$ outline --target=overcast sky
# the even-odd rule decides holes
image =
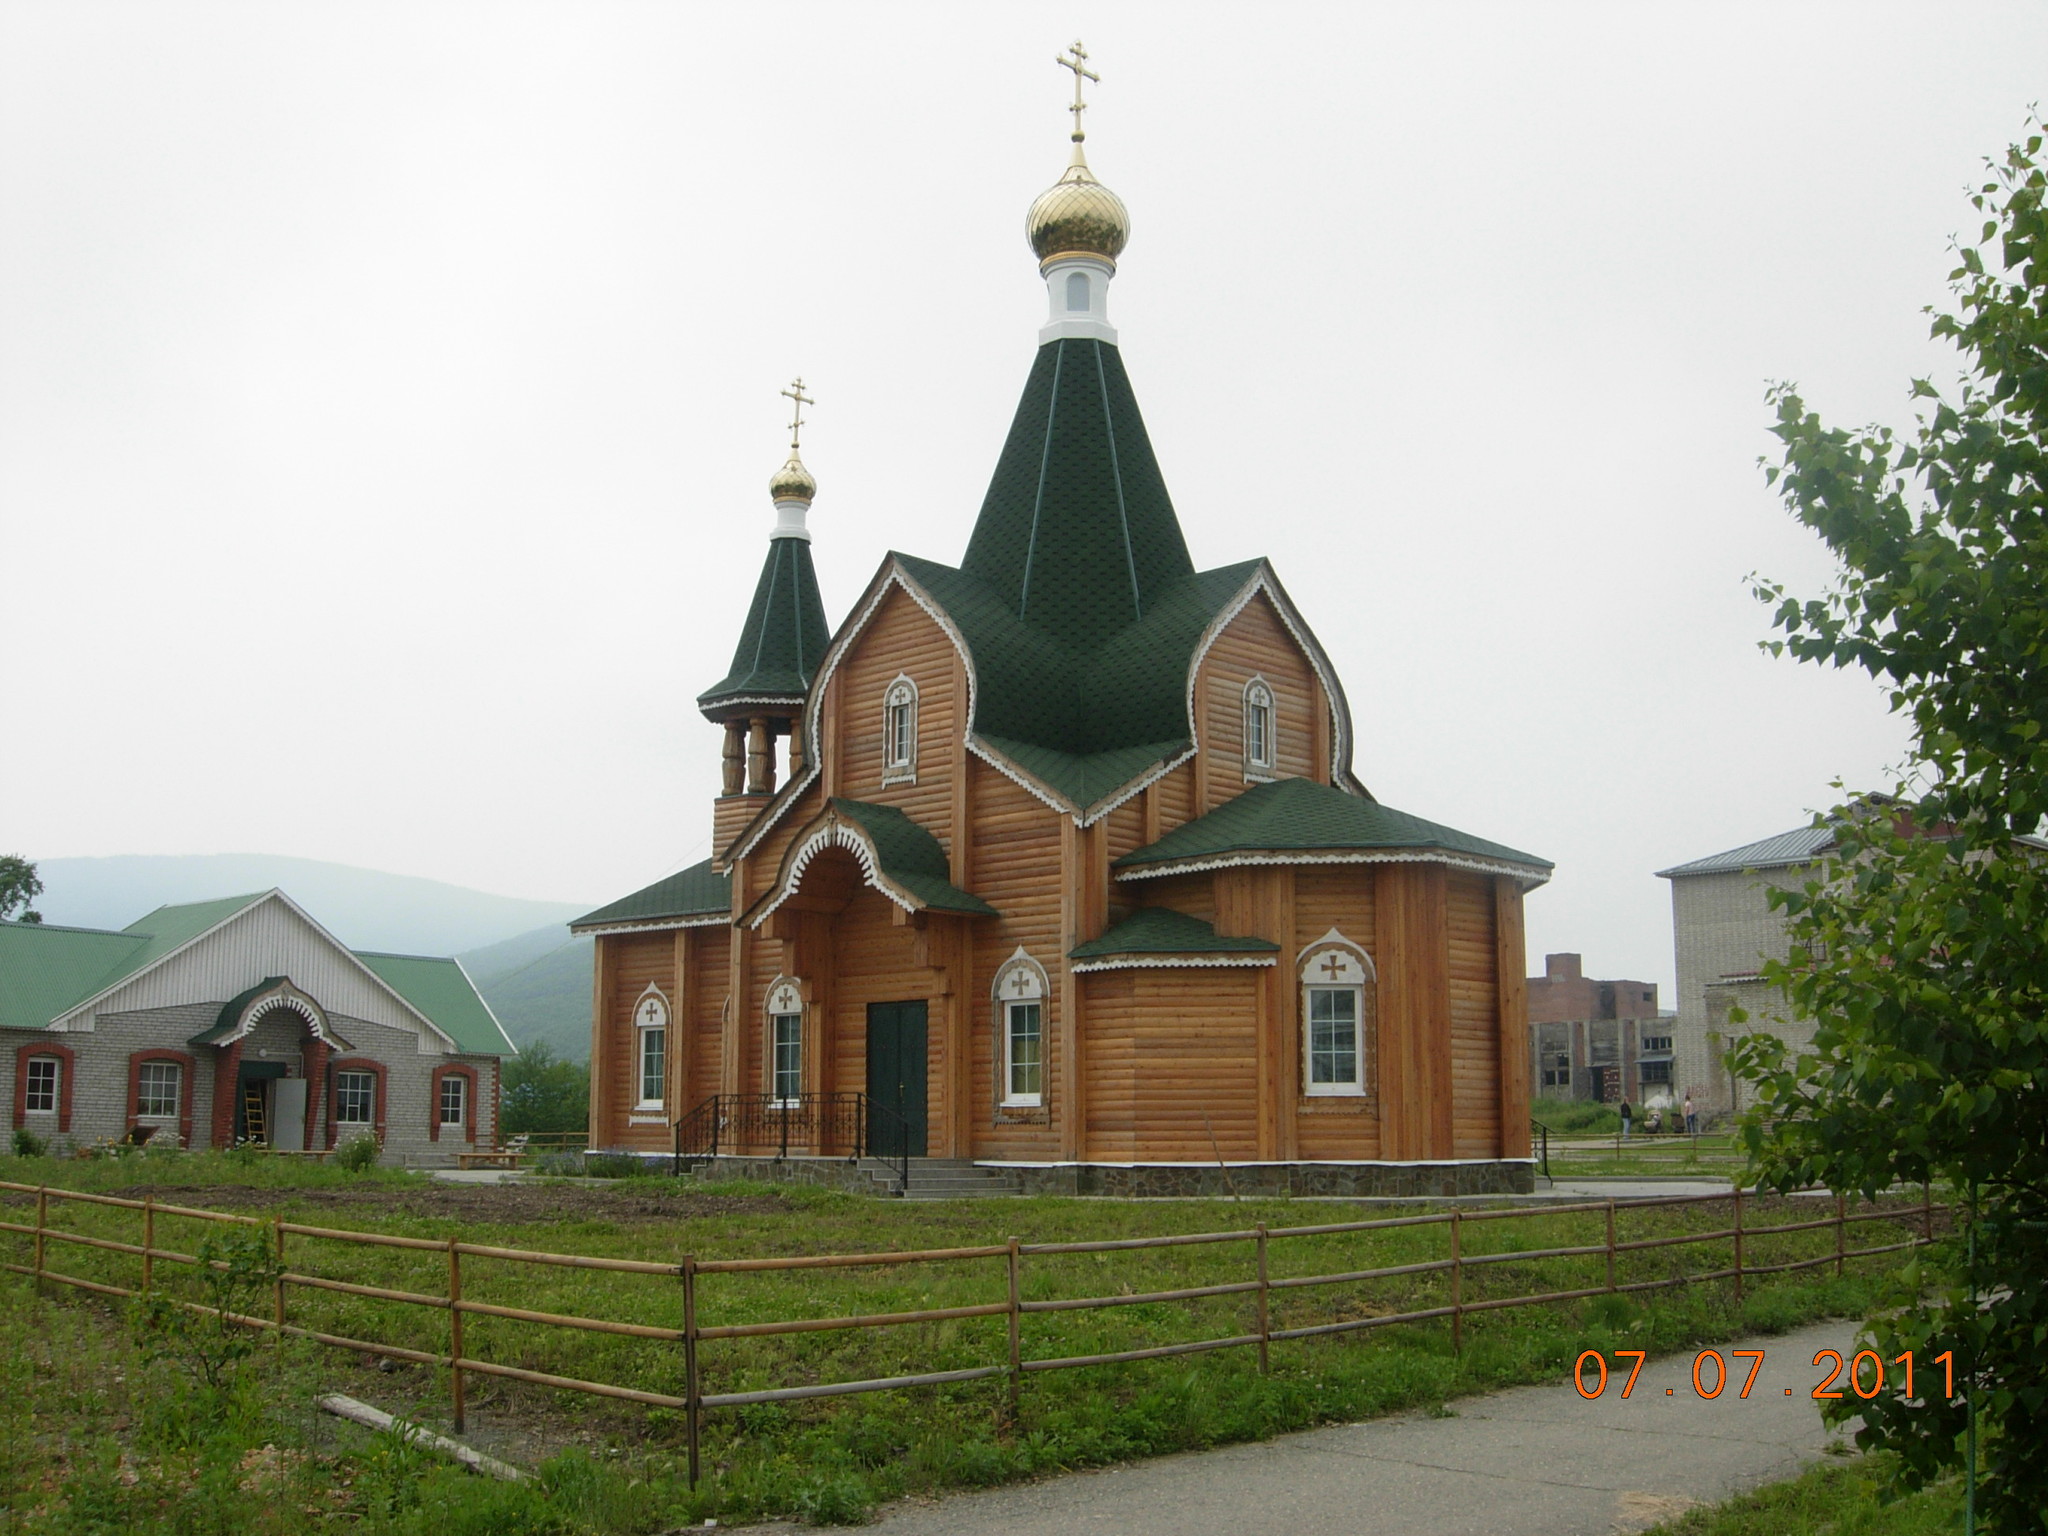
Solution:
[[[1026,205],[1064,166],[1068,77],[1052,57],[1079,32],[1104,78],[1088,116],[1090,161],[1134,215],[1110,313],[1198,565],[1268,556],[1341,670],[1357,724],[1359,776],[1385,803],[1553,858],[1557,877],[1529,901],[1529,954],[1580,949],[1595,973],[1672,982],[1667,866],[1801,824],[1837,779],[1879,785],[1906,739],[1870,682],[1761,657],[1752,570],[1817,592],[1830,565],[1763,485],[1767,380],[1794,379],[1831,421],[1910,424],[1907,379],[1948,366],[1926,335],[1983,160],[2021,132],[2048,54],[2048,8],[2036,5],[875,5],[99,3],[0,4],[0,853],[291,853],[546,899],[606,901],[706,855],[720,738],[690,701],[724,673],[773,520],[764,485],[783,454],[784,383],[801,371],[817,399],[805,455],[820,483],[813,552],[835,624],[890,548],[957,561],[1030,363],[1045,297],[1020,231]]]

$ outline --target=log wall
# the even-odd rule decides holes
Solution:
[[[1296,645],[1271,601],[1262,593],[1252,598],[1215,639],[1196,676],[1196,702],[1201,776],[1198,797],[1201,811],[1211,810],[1240,793],[1253,781],[1244,742],[1244,689],[1255,675],[1263,677],[1274,693],[1275,766],[1258,772],[1261,777],[1309,777],[1328,782],[1324,731],[1318,731],[1318,712],[1328,713],[1321,686],[1303,651]]]

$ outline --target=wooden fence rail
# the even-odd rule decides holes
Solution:
[[[1426,1214],[1298,1226],[1118,1239],[993,1245],[895,1252],[662,1262],[570,1254],[331,1228],[0,1180],[0,1190],[34,1196],[34,1223],[0,1220],[0,1231],[32,1239],[32,1263],[0,1262],[1,1270],[110,1297],[143,1297],[159,1292],[157,1264],[199,1265],[199,1257],[157,1244],[157,1221],[163,1217],[267,1229],[273,1234],[278,1271],[269,1318],[224,1311],[174,1297],[181,1307],[249,1328],[449,1370],[454,1429],[464,1430],[466,1376],[490,1376],[684,1412],[691,1480],[698,1479],[701,1415],[714,1408],[801,1400],[1006,1377],[1013,1404],[1026,1374],[1256,1347],[1261,1371],[1270,1369],[1270,1345],[1448,1318],[1458,1348],[1468,1314],[1731,1279],[1739,1301],[1747,1278],[1832,1265],[1839,1277],[1849,1260],[1896,1252],[1933,1241],[1935,1208],[1926,1189],[1919,1204],[1852,1212],[1838,1195],[1828,1216],[1761,1227],[1744,1223],[1744,1192]],[[1001,1363],[893,1376],[724,1393],[704,1392],[700,1347],[717,1341],[998,1317],[1006,1319],[1006,1357]],[[1005,1299],[983,1304],[718,1325],[700,1322],[703,1277],[819,1269],[1000,1261]],[[682,1345],[681,1395],[523,1368],[472,1356],[465,1347],[463,1320],[470,1315]],[[680,1283],[683,1323],[678,1327],[513,1307],[463,1294],[464,1258],[657,1277]],[[1225,1296],[1255,1297],[1254,1330],[1147,1347],[1049,1358],[1025,1358],[1024,1322],[1029,1316],[1192,1301]],[[1026,1259],[1228,1243],[1250,1244],[1253,1273],[1246,1279],[1128,1294],[1025,1299],[1023,1277]],[[289,1322],[287,1296],[292,1287],[447,1313],[447,1350],[426,1350],[317,1330]],[[1427,1226],[1446,1228],[1445,1258],[1314,1274],[1273,1276],[1269,1265],[1273,1245],[1295,1239],[1351,1235]],[[1448,1275],[1449,1304],[1283,1328],[1272,1327],[1273,1294],[1435,1274]],[[368,1284],[291,1266],[288,1239],[435,1254],[445,1262],[445,1282],[438,1292]],[[1470,1224],[1598,1213],[1604,1217],[1605,1241],[1496,1253],[1466,1253],[1463,1230]],[[1603,1283],[1509,1297],[1466,1298],[1466,1277],[1494,1265],[1604,1257]],[[1617,1242],[1615,1212],[1715,1204],[1733,1206],[1728,1227]],[[1622,1255],[1719,1242],[1732,1245],[1733,1264],[1645,1280],[1619,1281],[1615,1261]],[[141,1259],[138,1289],[59,1272],[47,1262],[52,1242]],[[137,1211],[142,1218],[140,1244],[65,1229],[50,1220],[52,1202]],[[1830,1252],[1760,1265],[1748,1257],[1758,1239],[1829,1229],[1836,1235]],[[1917,1222],[1919,1230],[1903,1241],[1850,1248],[1849,1227],[1876,1221]]]

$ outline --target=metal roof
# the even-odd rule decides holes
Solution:
[[[1808,826],[1778,834],[1728,851],[1656,871],[1657,876],[1666,878],[1803,865],[1809,863],[1833,846],[1836,834],[1830,826]]]

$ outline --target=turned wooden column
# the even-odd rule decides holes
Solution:
[[[747,792],[751,794],[769,794],[773,792],[775,780],[772,725],[766,716],[755,716],[749,723],[747,755]]]
[[[722,794],[729,796],[741,794],[744,789],[746,743],[744,725],[736,720],[726,723],[722,759]]]

